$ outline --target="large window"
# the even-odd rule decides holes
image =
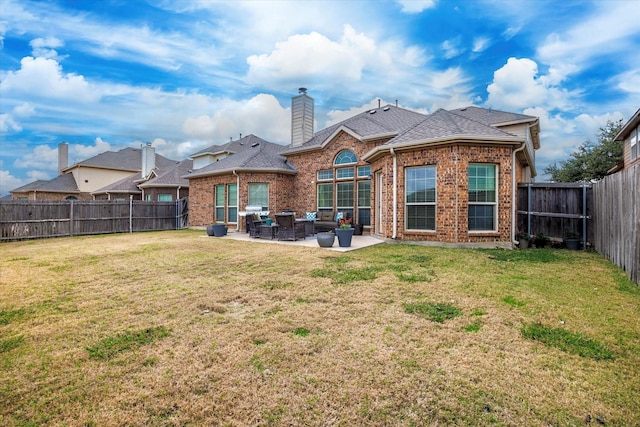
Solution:
[[[214,220],[218,222],[224,222],[224,185],[215,185],[215,216]]]
[[[263,210],[268,211],[269,209],[269,202],[268,197],[269,191],[269,187],[268,183],[249,183],[248,187],[249,191],[248,198],[248,205],[253,206],[261,206]]]
[[[468,197],[468,227],[469,231],[493,231],[497,230],[497,197],[496,193],[497,185],[497,166],[488,164],[470,164],[468,168],[468,176],[469,184]]]
[[[237,205],[237,184],[229,184],[227,187],[227,222],[232,223],[237,223],[238,206]]]
[[[326,184],[318,184],[317,189],[318,210],[333,210],[333,183],[328,183]]]
[[[336,207],[339,212],[349,213],[353,219],[354,207],[354,184],[352,180],[348,182],[340,182],[336,184]]]
[[[371,200],[371,183],[370,179],[365,181],[358,181],[357,194],[357,204],[358,214],[357,223],[364,226],[368,226],[371,225],[371,210],[370,206]]]
[[[436,230],[436,166],[422,166],[407,168],[405,178],[406,228],[413,230]]]

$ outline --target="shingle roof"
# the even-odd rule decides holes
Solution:
[[[18,188],[10,191],[13,192],[43,191],[49,192],[67,192],[80,193],[72,173],[65,173],[47,181],[41,180],[37,180]]]
[[[77,166],[87,166],[112,169],[116,170],[137,171],[141,171],[142,161],[142,150],[134,148],[128,147],[116,152],[112,151],[107,151],[90,158],[77,163],[65,169],[67,170]],[[176,162],[174,161],[156,153],[155,166],[159,168],[164,168]]]
[[[537,120],[537,117],[492,109],[487,109],[474,106],[470,106],[449,111],[452,113],[457,114],[476,121],[489,125],[496,125],[515,122],[532,121]]]
[[[281,145],[272,143],[251,135],[251,144],[243,144],[242,151],[219,160],[195,171],[190,174],[183,175],[183,178],[188,179],[230,172],[234,170],[269,170],[287,173],[295,172],[295,168],[280,153],[288,147]]]
[[[516,136],[489,125],[473,120],[443,109],[440,109],[429,115],[420,123],[383,144],[391,146],[413,142],[421,142],[451,137],[468,137],[494,139],[499,138],[515,138]]]
[[[191,158],[197,157],[209,154],[212,155],[223,153],[229,153],[234,154],[243,151],[255,143],[261,143],[266,141],[252,134],[250,134],[240,139],[231,141],[224,144],[210,146],[191,155]]]
[[[337,130],[343,127],[366,139],[382,135],[392,136],[407,130],[424,120],[427,116],[423,114],[390,105],[388,105],[378,108],[372,109],[354,116],[317,132],[310,140],[298,147],[287,149],[286,153],[318,147],[322,146]]]
[[[133,174],[129,176],[122,179],[97,190],[92,192],[91,194],[100,194],[109,192],[118,193],[126,193],[137,194],[142,192],[137,186],[137,182],[140,180],[140,176],[137,174]]]
[[[189,173],[193,167],[193,160],[187,159],[173,165],[173,166],[165,169],[158,172],[157,176],[139,185],[141,188],[163,186],[171,187],[175,187],[179,186],[188,187],[190,182],[182,177]]]

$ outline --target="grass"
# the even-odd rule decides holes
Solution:
[[[546,249],[519,251],[449,249],[392,243],[340,254],[318,249],[207,238],[201,230],[65,238],[1,244],[0,289],[0,426],[52,425],[401,425],[584,425],[586,419],[611,425],[640,425],[640,287],[630,282],[622,271],[595,253]]]

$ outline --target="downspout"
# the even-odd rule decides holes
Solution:
[[[181,186],[180,184],[177,188],[176,193],[176,201],[178,201],[180,199],[179,194],[180,194],[179,192],[181,188]],[[144,195],[144,190],[143,193]]]
[[[391,238],[395,240],[397,237],[397,157],[393,147],[390,147],[390,153],[393,158],[393,183],[392,187],[393,195],[393,226],[392,224],[393,229]]]
[[[521,151],[525,149],[526,145],[526,139],[519,148],[513,151],[512,156],[512,221],[511,228],[512,244],[518,244],[519,242],[515,239],[516,231],[516,215],[517,203],[516,196],[517,198],[516,183],[516,153]],[[530,129],[531,125],[527,126],[527,134],[526,138],[528,138],[530,133]]]
[[[240,178],[235,169],[231,172],[236,176],[237,180],[236,187],[236,203],[239,205],[240,200],[239,201],[240,191]],[[236,222],[236,231],[239,232],[240,230],[240,220],[238,214],[235,215],[237,215]],[[236,211],[237,213],[238,211],[238,207],[237,205]]]

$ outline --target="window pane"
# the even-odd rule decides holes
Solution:
[[[436,200],[436,189],[435,166],[424,167],[408,168],[406,171],[406,203],[434,203]]]
[[[407,229],[424,230],[435,230],[435,205],[406,205],[407,215]]]
[[[215,210],[215,220],[221,222],[225,221],[224,220],[224,207],[216,207]]]
[[[338,183],[336,186],[337,195],[336,200],[338,209],[349,208],[354,208],[354,187],[353,182],[347,182],[345,183]]]
[[[317,179],[320,180],[329,180],[333,179],[333,170],[321,170],[317,172]]]
[[[269,210],[268,193],[269,187],[267,183],[249,183],[248,188],[249,193],[248,198],[248,204],[252,206],[260,206],[264,209]]]
[[[369,177],[371,174],[371,167],[369,166],[361,166],[357,168],[357,173],[358,177]]]
[[[495,175],[496,169],[495,165],[469,165],[469,203],[475,202],[492,203],[496,201],[496,179]]]
[[[318,208],[326,208],[333,209],[333,184],[318,184],[317,188],[318,194]]]
[[[370,192],[371,185],[371,181],[367,180],[368,181],[358,181],[358,207],[370,207],[370,203],[371,191]]]
[[[357,159],[354,153],[350,151],[346,150],[340,152],[336,158],[334,165],[356,163]]]
[[[215,188],[215,205],[218,206],[223,206],[224,204],[224,185],[216,185]]]
[[[363,226],[368,226],[372,225],[370,220],[371,216],[370,208],[358,208],[358,216],[357,223]]]
[[[493,230],[495,229],[494,222],[494,205],[470,205],[468,210],[469,218],[469,231],[482,231]]]
[[[338,179],[342,179],[353,178],[354,176],[354,168],[341,168],[336,170],[337,178]]]
[[[229,184],[227,187],[227,222],[233,223],[237,223],[237,211],[238,213],[237,204],[237,184]]]
[[[158,201],[162,202],[171,201],[172,201],[172,195],[170,194],[159,194],[158,197]]]

